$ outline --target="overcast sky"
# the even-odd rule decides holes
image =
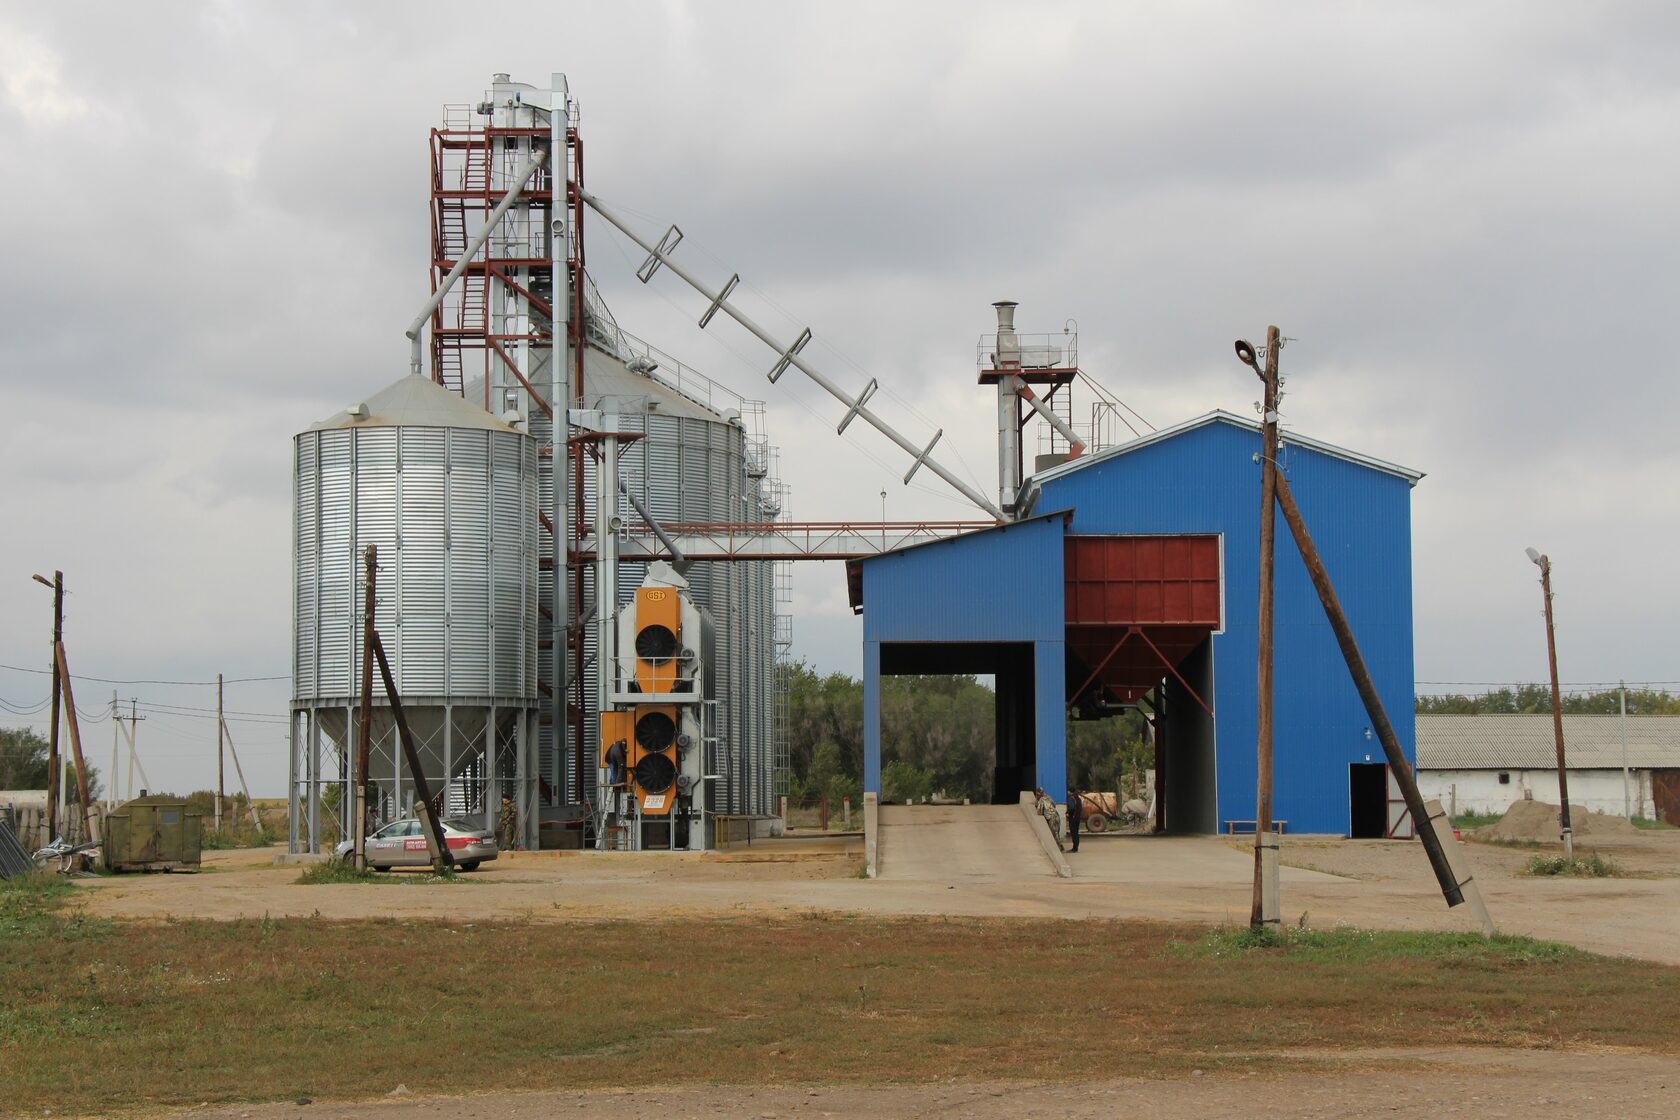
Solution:
[[[405,372],[404,328],[427,293],[427,135],[445,104],[478,101],[495,70],[541,86],[562,70],[581,105],[589,188],[660,230],[679,222],[685,261],[715,282],[740,271],[743,303],[773,329],[816,334],[808,353],[850,387],[880,378],[880,410],[919,440],[943,426],[945,462],[995,492],[994,399],[974,384],[974,348],[998,298],[1018,299],[1023,331],[1079,326],[1082,366],[1159,427],[1218,408],[1249,414],[1258,389],[1229,342],[1283,327],[1286,427],[1428,472],[1413,494],[1417,672],[1420,682],[1536,681],[1546,674],[1539,594],[1524,545],[1554,557],[1561,666],[1565,681],[1680,680],[1674,576],[1680,532],[1671,324],[1680,301],[1680,7],[1650,4],[561,4],[489,11],[409,3],[0,4],[0,664],[44,668],[51,596],[28,576],[62,567],[69,587],[67,641],[77,676],[172,682],[284,676],[289,659],[289,455],[294,432]],[[586,229],[592,270],[623,325],[748,396],[765,398],[797,519],[880,516],[953,518],[973,511],[926,474],[904,489],[902,453],[858,426],[836,439],[837,407],[794,375],[768,386],[764,348],[730,326],[697,332],[698,298],[667,274],[645,289],[630,275],[640,256],[598,220]],[[77,681],[79,707],[108,707],[112,689],[154,707],[139,737],[153,786],[186,790],[214,779],[213,687]],[[858,671],[859,639],[837,564],[798,571],[794,652],[822,670]],[[229,685],[246,771],[258,796],[284,793],[287,681]],[[44,726],[45,676],[2,669],[0,724]],[[111,724],[85,728],[94,758],[109,761]]]

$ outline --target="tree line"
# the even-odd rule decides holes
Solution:
[[[919,800],[935,796],[986,802],[992,797],[996,746],[995,693],[973,675],[913,676],[882,677],[882,797],[888,801]],[[861,799],[863,760],[863,682],[843,673],[819,674],[802,661],[789,665],[789,795],[797,800],[827,798],[833,806],[846,796],[856,803]],[[1115,789],[1154,764],[1143,718],[1134,711],[1097,721],[1068,723],[1069,781],[1087,789]]]
[[[1490,714],[1548,714],[1552,711],[1550,685],[1522,684],[1474,695],[1458,694],[1421,695],[1416,697],[1416,713],[1423,714],[1485,715]],[[1622,694],[1620,689],[1613,688],[1599,691],[1562,695],[1561,710],[1566,714],[1619,714]],[[1680,698],[1662,690],[1629,688],[1627,692],[1627,710],[1630,715],[1680,715]]]

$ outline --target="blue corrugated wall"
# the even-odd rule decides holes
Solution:
[[[1219,419],[1045,482],[1034,503],[1037,510],[1074,510],[1071,534],[1223,533],[1226,630],[1213,638],[1217,751],[1217,793],[1220,819],[1253,819],[1255,802],[1256,664],[1260,442],[1256,431]],[[1279,457],[1409,760],[1415,758],[1410,512],[1410,482],[1406,478],[1288,442]],[[1366,737],[1368,721],[1286,524],[1277,516],[1274,814],[1294,832],[1347,833],[1349,825],[1348,763],[1383,760],[1380,743]]]
[[[1047,790],[1063,790],[1066,782],[1064,626],[1062,516],[1023,521],[981,533],[871,558],[861,564],[864,593],[864,789],[880,793],[880,647],[882,642],[1035,642],[1036,762],[1039,783]]]

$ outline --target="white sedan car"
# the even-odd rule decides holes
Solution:
[[[414,817],[390,823],[366,838],[366,864],[375,871],[384,871],[396,866],[425,866],[431,863],[422,823]],[[479,827],[478,823],[465,817],[441,820],[445,841],[459,870],[468,872],[476,870],[482,863],[497,859],[498,849],[494,832]],[[352,843],[344,840],[336,849],[339,859],[348,859]]]

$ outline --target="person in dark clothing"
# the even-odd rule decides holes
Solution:
[[[1070,852],[1077,852],[1079,848],[1079,826],[1083,816],[1083,803],[1080,791],[1076,788],[1070,788],[1067,793],[1067,810],[1066,815],[1071,844]]]
[[[624,784],[626,777],[626,742],[622,738],[613,742],[609,747],[606,753],[609,785],[616,786]]]

